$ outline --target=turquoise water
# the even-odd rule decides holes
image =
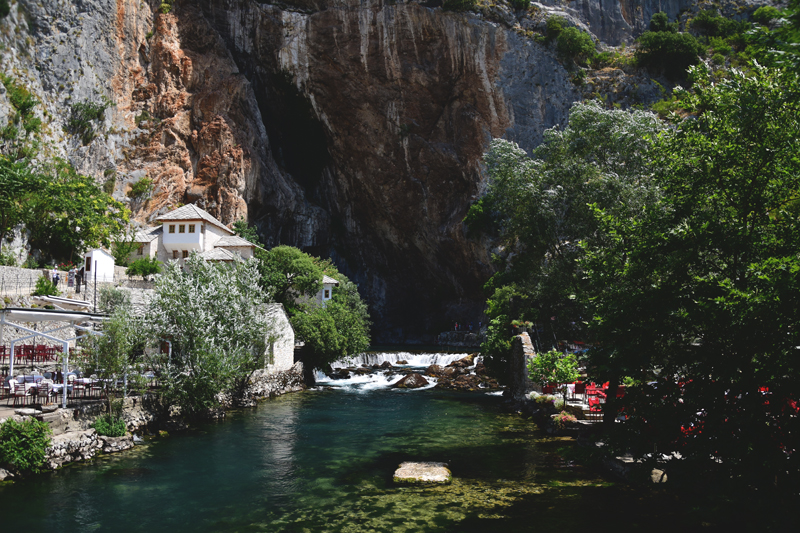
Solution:
[[[565,442],[545,438],[534,426],[517,415],[502,413],[499,396],[456,394],[438,390],[400,391],[383,388],[370,390],[347,389],[306,391],[277,398],[250,410],[229,414],[227,420],[149,441],[133,450],[0,487],[0,521],[3,531],[489,531],[528,531],[533,521],[540,526],[564,527],[584,523],[586,511],[603,491],[618,490],[607,481],[563,461],[556,451]],[[403,460],[448,461],[455,480],[450,486],[411,487],[394,485],[391,475]]]

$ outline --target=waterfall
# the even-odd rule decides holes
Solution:
[[[334,362],[331,366],[335,368],[343,368],[355,366],[368,365],[379,365],[387,361],[396,366],[419,367],[427,367],[434,364],[445,366],[470,355],[466,353],[423,353],[401,352],[366,352]],[[397,365],[397,361],[406,361],[406,365]]]

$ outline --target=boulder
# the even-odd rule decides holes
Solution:
[[[409,363],[405,360],[399,360],[395,363],[398,365],[406,365]]]
[[[392,386],[394,388],[418,388],[423,387],[429,384],[428,380],[421,375],[417,373],[412,373],[407,375]]]
[[[427,376],[437,377],[441,376],[442,372],[442,368],[440,365],[434,364],[432,365],[431,365],[426,369],[425,374]]]
[[[470,354],[468,356],[453,362],[446,366],[450,367],[459,368],[463,368],[472,367],[474,364],[475,354]]]
[[[388,361],[384,361],[378,368],[384,369],[388,369],[393,368],[393,365]]]
[[[446,484],[452,482],[452,475],[450,471],[447,467],[447,463],[435,462],[403,462],[395,472],[393,480],[399,483],[442,483]]]

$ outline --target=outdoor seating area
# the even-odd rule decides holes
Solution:
[[[56,346],[40,344],[22,344],[14,346],[14,355],[15,361],[19,364],[44,363],[56,362],[59,354],[63,352],[62,346]],[[0,345],[0,364],[9,364],[11,351],[10,346]]]
[[[60,402],[65,390],[62,375],[55,373],[47,372],[43,374],[19,375],[4,380],[0,395],[0,400],[5,399],[7,405],[21,406],[32,405],[47,405]],[[83,399],[100,399],[104,397],[108,384],[96,378],[82,378],[78,372],[72,372],[67,375],[66,391],[68,400]]]
[[[607,382],[600,385],[591,382],[575,381],[575,382],[563,384],[559,383],[550,383],[542,387],[542,394],[559,396],[563,395],[564,387],[567,387],[567,398],[568,404],[582,407],[584,415],[587,420],[596,421],[602,420],[603,412],[602,407],[610,394],[610,384]],[[623,397],[625,393],[625,386],[622,385],[617,387],[615,393],[617,398]]]

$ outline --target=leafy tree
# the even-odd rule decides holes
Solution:
[[[754,21],[765,26],[770,24],[773,21],[782,18],[783,12],[773,6],[761,6],[753,13],[752,17]]]
[[[314,261],[312,257],[293,247],[282,245],[267,251],[257,250],[256,255],[260,260],[260,266],[262,277],[262,285],[275,301],[282,304],[290,311],[297,306],[297,299],[303,296],[314,296],[322,287],[322,281],[323,271]]]
[[[557,350],[550,350],[550,351],[537,354],[528,364],[529,375],[530,379],[544,385],[551,383],[563,384],[562,391],[564,400],[566,403],[568,391],[566,384],[573,382],[579,377],[577,357],[573,354],[563,354]]]
[[[10,6],[8,0],[0,0],[0,18],[5,18],[10,12]]]
[[[183,271],[177,261],[168,263],[157,281],[154,295],[148,304],[147,317],[150,339],[169,340],[172,344],[171,355],[157,354],[152,357],[152,363],[164,385],[166,402],[180,405],[182,414],[189,417],[201,415],[218,405],[218,395],[225,391],[235,391],[242,388],[253,371],[262,364],[273,327],[263,308],[269,297],[261,287],[257,259],[229,264],[207,263],[194,253],[186,262]]]
[[[0,465],[13,470],[23,472],[38,472],[44,463],[47,449],[50,445],[51,441],[50,437],[52,433],[49,424],[35,419],[31,417],[21,422],[17,421],[13,418],[7,418],[0,426]]]
[[[30,240],[32,245],[54,258],[70,258],[88,248],[100,246],[109,247],[128,226],[129,212],[123,205],[107,194],[89,177],[78,174],[69,163],[55,159],[50,166],[42,171],[46,183],[40,193],[30,201],[30,215],[27,221],[27,227],[31,234]]]
[[[31,171],[29,161],[11,161],[7,157],[0,155],[0,243],[5,242],[7,236],[16,226],[28,220],[31,197],[41,191],[44,186],[44,182],[39,175]]]
[[[656,200],[658,192],[651,182],[651,146],[648,140],[664,128],[651,113],[607,110],[595,102],[573,105],[567,128],[547,130],[543,144],[535,150],[533,159],[513,143],[499,139],[493,140],[485,157],[489,179],[486,195],[470,210],[466,222],[495,232],[504,248],[505,258],[499,258],[499,272],[484,287],[493,294],[488,303],[488,338],[482,349],[490,367],[502,368],[511,333],[511,320],[518,319],[550,323],[559,335],[578,335],[585,316],[581,298],[583,281],[576,262],[581,253],[578,243],[585,238],[597,238],[599,226],[592,213],[591,204],[601,205],[625,217],[635,216]]]
[[[639,65],[658,73],[663,72],[666,77],[672,79],[679,79],[685,76],[687,68],[698,63],[700,55],[704,52],[704,48],[695,37],[687,33],[655,32],[649,31],[642,34],[638,40],[638,47],[634,55]]]
[[[259,245],[261,244],[256,228],[248,225],[246,219],[242,219],[235,222],[234,223],[232,228],[236,235],[254,244]]]
[[[620,444],[638,458],[653,460],[652,452],[681,454],[682,460],[671,463],[671,476],[690,471],[693,478],[717,479],[727,484],[742,482],[764,487],[788,485],[796,493],[800,471],[797,453],[797,383],[800,378],[796,346],[800,345],[796,325],[800,320],[800,223],[797,197],[800,186],[800,87],[797,75],[755,65],[749,74],[732,70],[728,79],[714,83],[704,67],[691,70],[695,93],[681,93],[683,107],[694,114],[673,131],[665,132],[657,144],[656,181],[664,192],[659,206],[636,220],[597,209],[606,240],[587,243],[588,252],[583,263],[592,297],[592,331],[596,346],[589,354],[594,375],[615,385],[623,374],[648,385],[635,387],[622,399],[606,403],[606,419],[614,417],[620,404],[631,417],[624,425],[610,424]]]

